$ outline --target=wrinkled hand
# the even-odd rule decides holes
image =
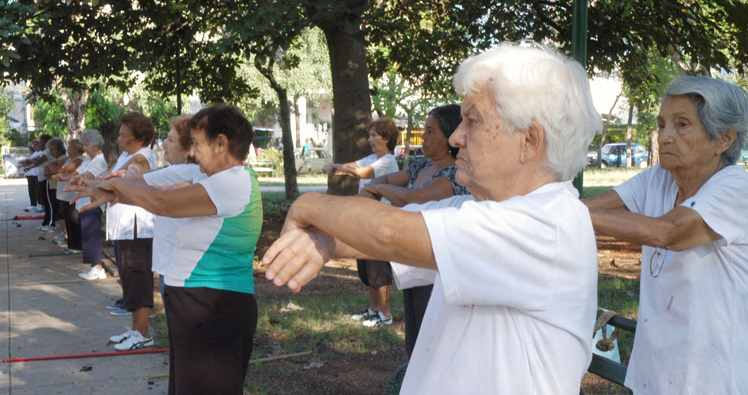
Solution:
[[[108,180],[114,178],[122,178],[126,177],[127,173],[127,170],[119,170],[110,173],[104,176],[104,180]]]
[[[335,250],[335,239],[328,234],[312,226],[304,228],[296,228],[286,229],[286,224],[280,238],[273,243],[262,259],[263,265],[270,265],[265,275],[267,279],[273,281],[274,285],[279,286],[286,284],[293,292],[298,292],[321,272],[325,263],[329,261],[331,253]]]
[[[50,178],[54,181],[63,181],[62,176],[63,175],[59,174],[60,173],[54,175]]]
[[[72,177],[68,185],[73,186],[83,186],[86,180],[93,180],[94,178],[87,175],[90,173],[85,173],[83,174]]]
[[[87,180],[86,183],[96,184],[96,186],[75,186],[69,185],[64,188],[64,192],[78,192],[71,200],[69,204],[73,204],[78,200],[82,198],[89,197],[92,201],[80,209],[80,213],[100,206],[108,202],[114,205],[119,201],[119,195],[107,181]]]
[[[324,165],[321,170],[326,174],[328,175],[332,175],[335,171],[334,165],[329,163],[328,163]]]
[[[359,195],[363,197],[372,199],[377,200],[381,200],[382,196],[379,193],[375,186],[370,185],[372,184],[368,184],[360,191]]]

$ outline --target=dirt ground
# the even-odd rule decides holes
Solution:
[[[337,352],[334,358],[327,360],[323,369],[308,369],[308,362],[299,362],[291,360],[272,361],[272,368],[262,369],[264,394],[281,394],[285,395],[302,394],[383,394],[393,371],[407,359],[404,344],[397,352],[372,355],[342,354]],[[606,275],[623,277],[630,279],[639,278],[641,261],[641,247],[603,236],[597,236],[599,272]],[[302,292],[321,295],[361,293],[361,286],[357,283],[356,266],[354,260],[331,261],[320,276],[306,286]],[[582,383],[582,388],[585,394],[626,394],[630,391],[587,372]],[[261,257],[270,245],[277,237],[282,224],[266,220],[258,246],[257,255]],[[268,295],[280,292],[288,293],[287,289],[279,289],[263,279],[257,279],[255,285],[257,295]],[[394,325],[398,333],[404,338],[404,323],[396,320]],[[273,339],[258,337],[257,350]],[[253,379],[253,369],[259,369],[251,365],[248,376],[249,384]],[[269,374],[272,380],[266,380]]]

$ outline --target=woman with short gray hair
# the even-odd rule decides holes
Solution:
[[[748,357],[748,343],[742,341],[748,321],[748,200],[744,197],[748,186],[748,174],[743,167],[734,165],[746,140],[748,124],[748,99],[744,90],[732,84],[708,77],[681,77],[669,87],[657,118],[660,163],[612,190],[584,201],[590,209],[593,225],[597,231],[628,241],[642,244],[642,268],[637,329],[625,384],[636,393],[659,394],[743,393],[748,386]]]

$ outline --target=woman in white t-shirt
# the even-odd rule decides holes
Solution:
[[[258,181],[243,165],[253,137],[252,126],[236,108],[224,105],[217,105],[199,111],[190,121],[193,141],[192,152],[203,174],[194,179],[191,185],[168,189],[158,189],[124,178],[114,178],[98,184],[96,188],[77,188],[81,196],[92,196],[93,205],[114,201],[141,206],[157,215],[181,219],[176,227],[175,242],[166,276],[164,296],[168,321],[170,361],[169,393],[226,394],[242,394],[257,322],[257,306],[254,295],[253,259],[262,224],[262,204]]]
[[[744,340],[748,319],[748,201],[744,196],[748,186],[748,174],[743,167],[735,164],[748,137],[748,101],[745,90],[727,82],[708,77],[683,77],[674,81],[667,91],[658,116],[660,163],[612,190],[583,201],[590,209],[593,225],[597,231],[642,245],[641,281],[637,328],[625,383],[636,394],[730,394],[745,393],[748,386],[748,344]]]
[[[80,211],[81,207],[89,203],[90,199],[79,199],[73,207],[78,218],[79,223],[83,263],[89,264],[85,272],[78,275],[85,280],[102,279],[106,278],[106,274],[102,266],[102,234],[101,230],[103,209],[99,207],[83,212]],[[103,138],[97,129],[88,129],[79,138],[88,157],[73,173],[65,174],[57,174],[53,178],[58,181],[69,181],[77,177],[95,178],[104,175],[107,170],[107,164],[100,147],[104,142]]]
[[[269,265],[265,277],[297,292],[317,275],[329,258],[373,257],[439,271],[400,394],[538,394],[579,395],[581,380],[591,362],[591,342],[596,312],[597,258],[594,233],[587,208],[580,202],[571,180],[585,166],[584,155],[594,135],[602,129],[601,118],[594,106],[586,72],[580,64],[538,43],[506,43],[464,60],[454,78],[455,90],[465,97],[461,108],[463,120],[448,141],[458,149],[456,181],[470,190],[472,196],[455,196],[436,202],[408,205],[400,209],[368,199],[305,193],[290,207],[281,237],[269,248],[262,261]]]
[[[110,174],[105,178],[124,177],[148,185],[162,188],[186,186],[181,183],[190,182],[202,174],[194,158],[190,154],[192,143],[191,130],[189,124],[192,115],[181,115],[170,119],[171,128],[166,138],[163,142],[164,158],[171,165],[162,169],[154,169],[144,172],[141,166],[132,165],[126,170],[121,170]],[[169,265],[171,252],[176,242],[174,237],[179,220],[172,218],[156,215],[154,221],[153,258],[152,271],[159,274],[159,287],[162,298],[164,294],[164,278]]]
[[[399,168],[395,159],[391,153],[397,143],[398,130],[394,122],[390,119],[384,118],[373,122],[368,126],[369,134],[368,141],[374,153],[358,161],[342,164],[327,164],[322,169],[327,175],[342,174],[359,178],[359,193],[372,179],[398,172]],[[369,327],[379,327],[392,324],[392,316],[390,310],[390,300],[391,286],[393,279],[391,266],[389,261],[358,259],[357,263],[358,273],[363,283],[368,287],[370,296],[370,305],[363,313],[351,315],[352,320],[362,321],[363,325]]]
[[[62,157],[55,161],[45,166],[45,171],[48,179],[52,182],[56,183],[56,194],[60,215],[60,222],[62,226],[62,230],[61,235],[53,239],[56,244],[67,243],[67,247],[63,251],[68,254],[74,254],[81,253],[82,247],[81,243],[80,220],[74,208],[69,202],[72,195],[62,191],[67,182],[61,181],[61,176],[68,174],[77,174],[76,170],[85,160],[83,144],[78,140],[74,139],[69,141],[67,146],[68,156],[63,159]]]

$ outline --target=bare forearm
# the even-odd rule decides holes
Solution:
[[[313,225],[334,237],[342,243],[331,256],[359,256],[344,248],[347,246],[368,256],[382,260],[392,260],[418,266],[435,268],[435,261],[423,219],[419,213],[409,213],[375,201],[370,199],[350,197],[338,197],[316,193],[308,193],[299,198],[289,213],[299,222]]]
[[[695,211],[687,208],[679,207],[660,217],[651,217],[622,210],[590,210],[591,219],[595,230],[622,240],[674,251],[680,251],[688,249],[720,239],[721,237],[708,226]]]

